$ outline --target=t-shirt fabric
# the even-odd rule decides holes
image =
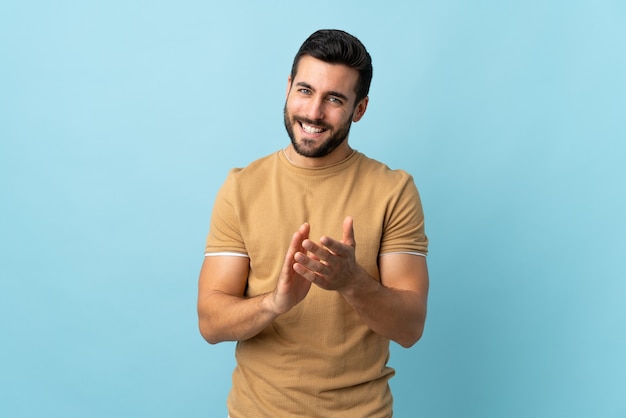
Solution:
[[[353,217],[357,261],[374,279],[379,280],[378,257],[388,253],[403,252],[426,256],[428,248],[421,202],[412,177],[402,170],[393,170],[355,150],[351,156],[336,164],[321,168],[304,168],[293,165],[281,151],[255,161],[245,168],[231,170],[215,200],[205,252],[207,256],[249,256],[249,273],[245,296],[252,297],[272,291],[275,287],[293,233],[306,221],[310,224],[310,239],[318,243],[322,234],[341,240],[343,219],[349,215]],[[228,410],[232,418],[301,416],[308,417],[388,417],[392,415],[392,398],[388,383],[395,371],[386,365],[389,357],[389,340],[371,331],[360,319],[338,292],[325,290],[313,285],[304,300],[254,337],[237,343],[236,352],[237,365],[233,373],[233,384],[228,399]]]

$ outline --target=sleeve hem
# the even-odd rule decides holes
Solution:
[[[219,256],[229,256],[244,257],[248,258],[250,257],[246,254],[234,252],[205,252],[204,256],[206,257]]]
[[[379,254],[379,256],[381,256],[393,254],[407,254],[425,257],[427,257],[427,254],[425,253],[410,251],[391,251],[393,252],[388,252]]]

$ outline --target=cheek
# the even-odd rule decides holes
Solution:
[[[342,113],[335,115],[335,116],[332,121],[333,125],[337,127],[341,127],[352,122],[352,119],[353,115],[349,113],[344,112],[340,112]]]
[[[298,113],[301,107],[297,100],[291,99],[289,100],[288,100],[285,107],[287,111],[287,113],[291,116]]]

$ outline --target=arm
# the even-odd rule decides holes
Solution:
[[[387,254],[379,257],[380,282],[371,277],[355,260],[355,246],[352,220],[349,216],[344,222],[342,241],[337,241],[328,237],[321,237],[321,246],[309,240],[303,241],[303,247],[309,254],[297,253],[295,257],[297,263],[293,269],[310,281],[325,289],[338,291],[371,330],[394,341],[405,347],[409,347],[419,340],[423,332],[426,314],[428,287],[428,273],[425,257],[409,254]]]
[[[380,283],[369,276],[361,269],[362,273],[352,286],[347,286],[340,292],[345,299],[373,331],[393,340],[407,348],[413,345],[421,338],[424,328],[427,308],[428,276],[426,258],[422,256],[409,254],[390,254],[380,256],[379,261],[381,279]]]
[[[259,333],[281,314],[288,311],[305,297],[312,284],[293,271],[294,254],[302,250],[302,241],[308,237],[309,225],[305,224],[293,235],[275,291],[250,298],[244,296],[249,270],[249,261],[248,257],[228,256],[206,256],[200,273],[198,291],[198,313],[200,333],[209,343],[213,344],[224,341],[236,341],[249,339]]]

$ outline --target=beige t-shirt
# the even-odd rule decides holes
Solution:
[[[311,225],[310,239],[318,242],[322,234],[341,240],[343,219],[348,215],[353,216],[357,262],[379,281],[378,256],[394,252],[408,252],[425,255],[428,247],[420,199],[412,177],[404,171],[394,170],[357,152],[337,164],[317,169],[296,167],[288,161],[281,151],[254,162],[245,168],[231,170],[215,201],[206,248],[207,256],[230,253],[249,257],[250,265],[246,296],[254,296],[274,290],[293,233],[306,221]],[[389,340],[371,331],[337,292],[324,290],[314,285],[304,300],[252,339],[238,342],[236,350],[237,366],[233,374],[233,384],[228,400],[230,418],[302,416],[309,417],[389,417],[392,412],[392,399],[388,384],[395,371],[386,365],[389,354]]]

